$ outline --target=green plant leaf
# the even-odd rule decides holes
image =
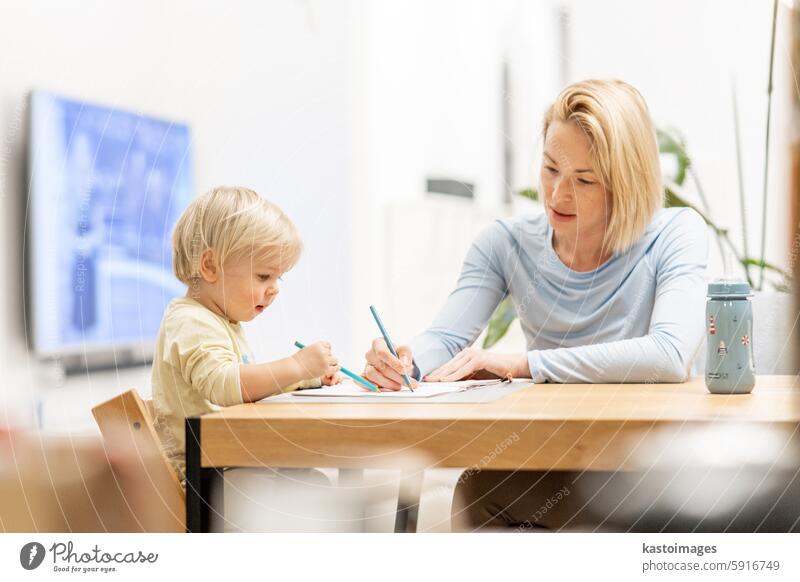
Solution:
[[[665,189],[665,207],[684,207],[691,208],[700,215],[709,227],[710,227],[719,235],[727,236],[728,230],[719,226],[713,221],[701,210],[687,201],[672,188],[668,186]]]
[[[657,129],[656,132],[659,152],[663,154],[670,154],[676,157],[678,164],[678,168],[673,180],[679,185],[683,185],[686,178],[687,171],[691,164],[691,160],[686,152],[685,141],[678,131],[673,129]]]
[[[742,264],[748,266],[753,266],[777,273],[784,277],[784,278],[791,281],[791,274],[777,266],[768,262],[755,259],[749,257],[745,257],[741,259]]]
[[[487,334],[483,342],[483,348],[488,349],[497,343],[507,332],[511,324],[516,318],[516,312],[510,296],[502,300],[495,309],[489,321],[487,329]]]
[[[539,194],[537,190],[533,188],[528,188],[517,192],[518,195],[531,200],[539,202]]]

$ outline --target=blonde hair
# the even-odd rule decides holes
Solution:
[[[243,256],[255,256],[280,264],[287,270],[296,264],[302,251],[302,243],[295,226],[282,210],[250,189],[239,187],[215,187],[191,202],[178,220],[173,233],[173,270],[178,279],[188,285],[194,279],[200,276],[200,257],[205,250],[212,249],[219,265],[223,265],[228,258]]]
[[[593,170],[610,195],[610,212],[604,243],[605,247],[616,253],[625,251],[643,235],[655,212],[663,206],[664,198],[658,148],[655,131],[647,106],[641,94],[631,85],[619,80],[587,80],[570,85],[563,90],[545,113],[542,133],[545,138],[551,122],[574,122],[582,129],[590,142]]]

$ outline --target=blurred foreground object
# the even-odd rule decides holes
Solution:
[[[113,532],[170,531],[171,521],[153,507],[152,489],[161,485],[140,468],[154,462],[146,457],[132,458],[124,452],[109,453],[98,439],[44,438],[36,433],[0,432],[0,528],[5,532]]]
[[[591,498],[606,519],[599,529],[652,532],[800,532],[800,442],[795,431],[785,426],[767,427],[744,423],[709,423],[705,426],[689,425],[681,428],[663,429],[645,439],[634,454],[642,470],[629,473],[614,473],[599,491],[582,491],[580,480],[576,481],[576,490],[581,497]],[[620,499],[619,491],[626,494]]]

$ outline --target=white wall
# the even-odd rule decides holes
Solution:
[[[36,1],[5,6],[0,23],[0,130],[3,134],[0,171],[0,272],[4,275],[0,291],[0,365],[4,378],[0,395],[13,409],[15,418],[0,418],[0,424],[15,423],[28,400],[31,386],[53,382],[27,353],[22,311],[22,243],[25,196],[24,155],[26,96],[31,88],[42,88],[76,98],[188,122],[193,131],[196,184],[200,192],[215,184],[243,184],[254,188],[284,208],[297,223],[306,240],[306,252],[297,268],[286,277],[282,296],[270,311],[247,327],[252,346],[260,358],[291,353],[294,337],[310,341],[325,337],[348,350],[343,268],[350,224],[346,204],[348,140],[348,41],[351,23],[349,3],[287,0],[218,3],[89,1],[64,3]],[[146,393],[146,369],[68,379],[66,389],[96,401],[133,385]]]
[[[512,105],[512,139],[517,155],[512,188],[528,186],[533,176],[533,155],[538,139],[540,118],[547,100],[553,98],[556,65],[551,56],[556,11],[548,3],[461,1],[446,0],[398,2],[375,0],[360,5],[354,76],[357,116],[352,192],[356,227],[352,241],[353,271],[354,338],[363,353],[378,332],[366,306],[377,304],[397,343],[405,343],[426,328],[454,286],[464,255],[477,231],[493,219],[513,211],[504,204],[502,105],[504,99]],[[475,184],[474,202],[425,194],[425,177],[446,177]],[[511,94],[502,94],[502,67],[505,60],[511,72]]]

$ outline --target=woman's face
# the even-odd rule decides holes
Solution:
[[[593,170],[589,140],[578,125],[573,122],[553,121],[546,133],[540,180],[547,215],[556,237],[579,246],[586,239],[595,240],[604,236],[610,209],[609,196]]]

